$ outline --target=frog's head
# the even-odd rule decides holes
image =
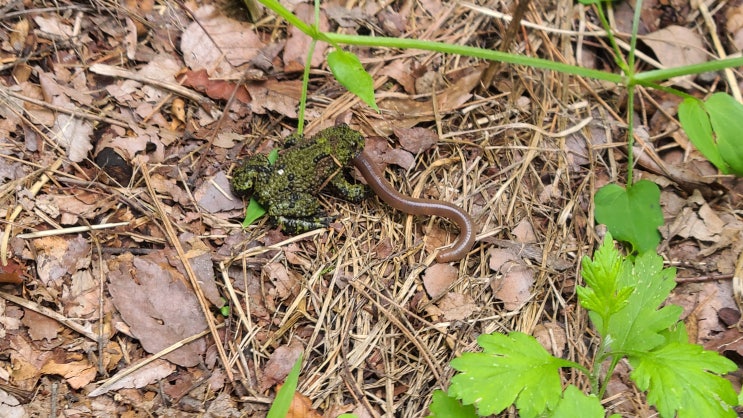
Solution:
[[[339,160],[345,164],[354,158],[363,150],[365,143],[365,139],[361,133],[352,129],[347,124],[341,124],[321,131],[319,135],[322,135],[327,138],[329,144],[333,144],[334,148],[334,154]]]
[[[266,155],[256,154],[245,161],[239,168],[235,170],[232,177],[231,184],[235,192],[240,195],[245,194],[249,194],[253,189],[258,179],[259,173],[265,170],[269,165]]]

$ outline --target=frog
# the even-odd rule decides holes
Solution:
[[[353,203],[359,203],[369,195],[370,191],[367,185],[353,181],[350,176],[351,162],[363,150],[365,142],[363,135],[343,123],[323,130],[308,138],[299,134],[293,134],[286,138],[284,146],[275,162],[271,164],[267,156],[262,154],[256,154],[244,160],[232,175],[231,185],[236,194],[240,196],[251,194],[255,199],[265,209],[270,221],[289,233],[296,234],[320,228],[327,228],[334,219],[326,213],[318,199],[318,195],[327,191],[332,195]]]

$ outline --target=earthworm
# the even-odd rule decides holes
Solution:
[[[474,244],[476,236],[474,220],[463,209],[450,203],[436,200],[416,198],[404,195],[397,191],[386,180],[383,173],[375,166],[370,155],[363,151],[351,161],[360,172],[371,188],[381,199],[392,207],[403,212],[414,215],[438,216],[448,218],[458,226],[460,231],[459,235],[451,247],[441,251],[436,257],[436,261],[442,263],[461,260],[470,250]]]

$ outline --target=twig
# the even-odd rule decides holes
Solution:
[[[100,386],[91,392],[88,396],[91,397],[95,397],[105,393],[117,382],[127,376],[135,372],[156,360],[192,342],[209,334],[210,330],[204,330],[204,331],[186,338],[173,344],[154,354],[150,357],[143,360],[120,372],[108,379]],[[217,328],[224,326],[221,323]]]
[[[221,340],[217,332],[217,328],[205,297],[201,288],[197,277],[176,234],[172,224],[155,191],[147,168],[143,163],[139,166],[157,212],[163,223],[166,233],[171,244],[175,249],[182,264],[185,270],[196,295],[213,338],[218,352],[230,382],[234,380],[233,374]]]
[[[120,222],[116,223],[112,223],[84,226],[79,226],[59,229],[40,231],[30,233],[18,234],[17,237],[24,239],[31,239],[52,236],[60,235],[98,230],[129,225],[129,222]]]
[[[0,244],[0,262],[3,266],[7,266],[8,242],[11,235],[13,222],[20,214],[22,210],[22,204],[17,204],[7,221],[4,235]],[[46,173],[43,173],[37,182],[33,184],[29,191],[32,197],[36,195],[41,189],[50,179]],[[45,171],[50,172],[56,171],[61,165],[63,161],[63,158],[59,158]]]
[[[134,80],[140,82],[170,91],[184,97],[197,103],[213,117],[218,117],[218,110],[212,101],[206,97],[195,92],[176,83],[170,83],[144,76],[135,72],[105,64],[97,63],[90,66],[89,70],[97,74],[108,76]]]
[[[98,341],[99,336],[81,325],[54,311],[49,308],[16,296],[0,291],[0,297],[55,320],[75,331],[85,336],[93,341]]]

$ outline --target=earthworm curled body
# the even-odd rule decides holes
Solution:
[[[363,151],[352,160],[353,165],[358,169],[371,188],[381,199],[392,207],[403,212],[414,215],[438,216],[447,218],[454,222],[460,229],[459,235],[451,247],[443,250],[436,257],[437,262],[443,263],[462,259],[470,250],[474,244],[476,236],[474,220],[463,209],[450,203],[436,200],[415,198],[401,194],[390,185],[386,180],[383,173],[373,164],[371,157]]]

